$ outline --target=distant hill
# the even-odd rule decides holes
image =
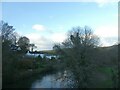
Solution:
[[[49,54],[53,54],[54,55],[55,53],[56,55],[55,50],[45,50],[41,51],[41,52]]]
[[[120,45],[112,45],[114,46],[104,47],[100,47],[96,49],[98,50],[93,51],[95,52],[91,54],[93,58],[94,56],[95,60],[98,60],[94,62],[96,62],[100,65],[101,62],[101,65],[112,66],[117,66],[118,60],[118,46]]]

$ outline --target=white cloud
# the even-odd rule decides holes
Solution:
[[[56,43],[60,43],[64,41],[66,38],[66,37],[65,33],[59,32],[55,33],[53,33],[52,37],[51,35],[51,40]]]
[[[26,34],[25,36],[29,38],[30,39],[30,43],[33,43],[38,47],[34,50],[43,50],[52,49],[52,48],[55,43],[60,43],[64,41],[66,36],[65,33],[61,32],[56,32],[49,35],[46,35],[42,36],[38,33],[34,33]]]
[[[103,7],[104,5],[109,4],[115,2],[116,3],[120,0],[91,0],[97,3],[99,7]]]
[[[50,39],[44,36],[42,36],[38,33],[31,33],[26,35],[30,40],[30,43],[33,43],[38,47],[34,50],[40,50],[51,49],[52,48],[52,44],[51,40],[48,40]]]
[[[111,46],[117,43],[118,42],[118,38],[116,37],[107,37],[109,38],[105,37],[107,38],[100,38],[102,42],[102,46]]]
[[[99,5],[97,6],[101,7],[110,1],[106,0],[95,0],[95,2]]]
[[[96,28],[94,33],[99,37],[103,46],[109,46],[115,44],[118,40],[118,25],[107,25],[103,26]]]
[[[32,26],[32,30],[33,29],[37,31],[44,31],[46,29],[44,25],[36,24]]]
[[[96,27],[95,34],[101,37],[117,37],[118,35],[118,26],[116,24],[115,26],[105,25],[106,26],[102,26],[97,28]]]
[[[53,30],[49,28],[50,29],[46,29],[45,26],[37,24],[35,25],[33,25],[33,29],[38,30],[36,31],[41,31],[45,30],[45,32],[43,33],[36,32],[27,34],[28,35],[24,35],[26,36],[30,39],[30,43],[34,43],[37,47],[36,50],[41,50],[52,49],[53,45],[56,43],[60,43],[64,41],[66,37],[63,25],[60,25],[53,29],[56,29],[58,31],[53,31]]]

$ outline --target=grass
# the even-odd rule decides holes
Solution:
[[[107,74],[111,74],[111,69],[113,68],[109,67],[99,67],[96,69],[102,73]]]
[[[98,78],[97,82],[99,83],[97,87],[104,88],[113,88],[113,87],[112,74],[113,76],[112,69],[114,73],[117,74],[117,70],[115,68],[109,67],[98,67],[97,69],[97,73],[98,71],[103,78]]]

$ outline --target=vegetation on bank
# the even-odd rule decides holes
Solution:
[[[68,34],[68,38],[63,42],[54,46],[53,50],[47,51],[40,51],[43,53],[58,55],[60,57],[56,60],[53,56],[53,58],[49,59],[45,57],[42,58],[41,56],[36,57],[32,57],[26,56],[27,51],[31,50],[31,53],[35,47],[35,45],[30,43],[30,41],[27,37],[23,36],[19,36],[14,30],[13,26],[9,26],[8,23],[2,22],[1,25],[2,26],[0,38],[2,38],[2,64],[3,68],[2,73],[3,77],[2,80],[3,88],[14,87],[18,87],[20,88],[22,86],[27,87],[23,85],[25,83],[25,82],[29,84],[30,87],[30,83],[28,83],[30,78],[33,81],[34,76],[41,75],[45,73],[47,73],[55,71],[62,71],[67,70],[71,71],[73,76],[72,76],[67,79],[71,79],[75,82],[73,86],[73,87],[78,88],[117,88],[119,85],[119,81],[118,72],[119,74],[118,67],[118,46],[120,45],[116,45],[109,47],[99,47],[99,38],[95,35],[93,33],[91,29],[87,27],[81,29],[81,28],[77,27],[72,29]],[[22,85],[21,85],[19,84],[23,83]]]
[[[60,44],[54,46],[54,50],[56,50],[57,54],[59,54],[62,59],[61,59],[64,64],[64,69],[67,69],[73,73],[73,77],[72,78],[75,82],[73,86],[76,88],[113,88],[117,88],[118,86],[118,63],[118,45],[106,48],[103,48],[99,46],[99,39],[92,31],[89,27],[79,28],[81,27],[75,27],[68,33],[68,37],[65,41]]]
[[[43,59],[39,57],[27,57],[21,58],[15,57],[18,55],[13,54],[16,56],[11,57],[11,55],[9,59],[8,56],[5,60],[7,61],[4,62],[3,60],[3,65],[7,65],[5,66],[3,66],[3,88],[8,88],[8,87],[12,88],[13,87],[11,86],[15,84],[16,86],[12,86],[14,87],[15,87],[18,85],[16,84],[24,80],[27,80],[32,78],[38,75],[39,75],[39,76],[44,74],[47,73],[54,72],[55,70],[55,66],[54,68],[55,61],[53,60],[49,60]],[[9,64],[8,62],[9,60]],[[18,88],[20,88],[19,86]],[[4,58],[3,59],[4,61]],[[14,58],[16,59],[13,59]]]
[[[13,85],[16,84],[15,87],[18,85],[15,83],[18,83],[25,79],[29,79],[37,75],[42,75],[40,74],[51,72],[55,70],[53,67],[54,67],[55,62],[54,58],[53,58],[49,60],[46,57],[42,58],[41,56],[35,57],[26,56],[26,54],[30,47],[32,46],[33,49],[33,45],[30,45],[30,42],[28,38],[24,36],[20,37],[14,32],[14,30],[13,26],[9,26],[8,23],[1,22],[2,26],[2,31],[1,35],[2,41],[2,67],[3,65],[2,74],[2,84],[3,88],[12,88]]]

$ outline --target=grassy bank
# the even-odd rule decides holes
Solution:
[[[5,75],[7,76],[3,76],[4,81],[3,84],[3,88],[29,88],[31,84],[37,77],[41,77],[45,74],[54,72],[55,70],[54,66],[55,62],[56,61],[48,60],[50,61],[42,59],[41,61],[41,59],[37,57],[38,58],[29,57],[25,57],[20,60],[17,60],[17,62],[15,62],[15,66],[14,66],[13,70],[10,71],[11,75],[6,75],[7,74],[5,71],[4,75]],[[7,68],[7,69],[11,70],[8,68]]]

